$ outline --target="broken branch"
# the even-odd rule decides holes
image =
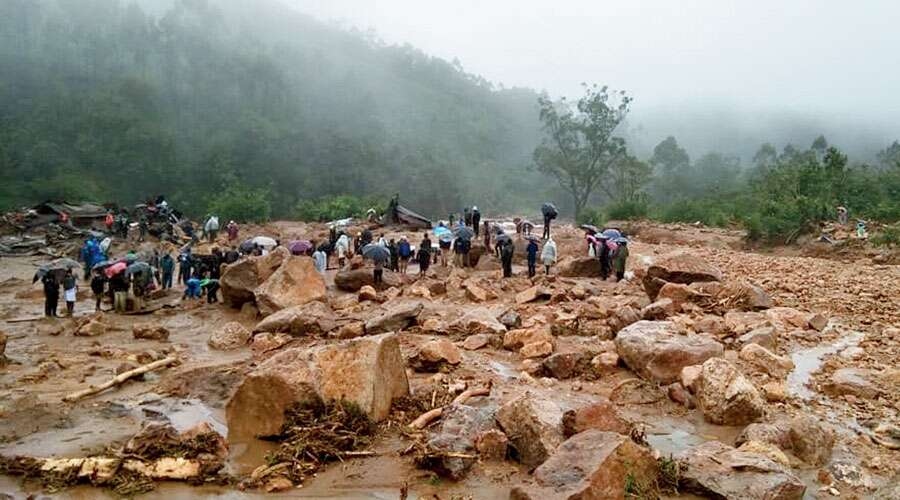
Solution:
[[[179,359],[173,356],[165,358],[122,373],[118,375],[109,381],[97,386],[92,386],[86,389],[72,393],[64,397],[63,401],[69,402],[76,401],[83,398],[106,390],[110,388],[121,384],[133,377],[176,363]]]
[[[422,429],[441,416],[446,406],[427,411],[415,419],[409,426],[414,429]],[[478,396],[485,396],[490,394],[490,386],[484,388],[468,389],[458,395],[451,404],[463,404],[470,398]]]

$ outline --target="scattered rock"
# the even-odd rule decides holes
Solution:
[[[645,320],[663,320],[673,315],[677,312],[674,302],[668,298],[658,298],[656,301],[644,307],[641,311],[641,317]]]
[[[162,341],[168,340],[169,336],[169,332],[165,327],[158,325],[148,323],[144,324],[135,324],[132,330],[134,339],[140,339]]]
[[[738,337],[738,341],[740,345],[745,346],[749,344],[756,344],[770,350],[775,350],[777,343],[777,335],[774,327],[770,326],[762,326],[754,329]]]
[[[336,287],[340,290],[347,292],[357,292],[364,286],[370,286],[374,287],[374,275],[372,269],[363,268],[353,269],[346,268],[341,270],[335,275],[334,282]],[[403,278],[401,275],[385,270],[383,274],[383,282],[382,286],[385,288],[394,287],[402,288],[403,282]]]
[[[563,435],[567,438],[590,429],[612,432],[629,435],[633,429],[633,425],[622,417],[615,405],[605,398],[593,404],[564,412],[561,421]]]
[[[258,269],[255,259],[253,257],[240,260],[232,264],[225,266],[220,278],[220,288],[224,302],[235,308],[240,308],[246,303],[252,303],[255,299],[255,290],[260,284]]]
[[[520,462],[531,467],[536,466],[544,462],[560,443],[563,437],[560,426],[563,410],[555,402],[545,399],[538,398],[527,392],[501,406],[496,417],[499,424],[507,436]]]
[[[337,339],[350,339],[360,337],[365,335],[365,324],[361,321],[353,321],[340,327],[334,335]]]
[[[634,308],[626,305],[618,308],[612,311],[611,317],[608,318],[607,323],[612,333],[616,333],[629,326],[641,320],[640,312]]]
[[[0,331],[0,358],[4,355],[8,337],[6,333],[2,331]]]
[[[254,358],[260,358],[271,352],[279,349],[290,342],[292,338],[289,334],[281,333],[261,333],[253,336],[250,342],[250,348]]]
[[[827,327],[828,323],[828,319],[820,314],[812,314],[808,316],[807,321],[808,325],[813,329],[821,332]]]
[[[402,301],[398,303],[391,303],[385,304],[386,311],[380,315],[369,319],[365,324],[365,331],[369,334],[375,334],[393,331],[399,331],[414,325],[418,316],[422,311],[424,307],[422,303],[417,301]]]
[[[680,310],[683,304],[690,303],[696,303],[705,297],[687,285],[678,283],[670,283],[666,282],[660,289],[655,300],[666,299],[671,300],[675,309]]]
[[[336,328],[336,324],[334,314],[330,307],[322,302],[314,301],[280,310],[268,316],[259,322],[254,328],[253,332],[287,333],[294,336],[320,336]]]
[[[790,468],[790,460],[780,448],[770,443],[750,440],[744,443],[737,448],[739,451],[756,454],[764,456],[786,468]]]
[[[680,383],[677,382],[666,386],[666,392],[668,396],[672,401],[688,408],[692,408],[696,406],[693,398],[686,388]]]
[[[505,433],[497,429],[490,429],[477,435],[475,441],[475,447],[479,455],[482,460],[503,460],[506,458],[509,442]]]
[[[780,381],[772,381],[765,383],[762,387],[762,392],[767,402],[784,402],[788,399],[786,384]]]
[[[702,363],[708,359],[723,355],[723,345],[708,337],[696,335],[679,335],[673,322],[640,321],[619,332],[615,340],[617,351],[626,365],[642,377],[666,384],[678,381],[683,367]]]
[[[777,379],[785,378],[795,367],[793,361],[789,358],[776,355],[764,347],[755,343],[751,343],[744,346],[741,350],[739,355],[741,359],[749,363],[759,370]]]
[[[746,311],[754,311],[768,309],[775,306],[770,296],[760,287],[747,281],[741,281],[731,282],[725,283],[719,291],[715,295],[715,299],[719,302],[725,302],[729,307]]]
[[[92,337],[101,335],[105,333],[109,327],[102,320],[102,316],[98,316],[91,319],[76,329],[74,336]]]
[[[444,339],[440,339],[427,342],[420,347],[416,355],[410,359],[410,364],[419,371],[436,372],[449,365],[458,365],[461,361],[461,354],[458,348],[451,341]]]
[[[842,368],[835,371],[825,384],[823,388],[826,393],[833,396],[841,396],[850,395],[864,399],[872,399],[878,396],[879,391],[870,380],[870,371],[856,368]]]
[[[799,458],[810,465],[819,466],[824,465],[830,459],[835,441],[835,434],[829,427],[814,416],[801,414],[791,420],[789,426],[790,450]]]
[[[765,411],[765,402],[751,382],[744,377],[730,362],[720,358],[711,358],[703,363],[701,375],[697,385],[696,393],[699,407],[702,411],[707,421],[721,425],[743,425],[751,423],[762,417]]]
[[[507,329],[495,316],[489,309],[482,307],[474,307],[464,313],[464,315],[450,323],[447,327],[448,331],[465,337],[476,334],[502,334],[506,333]]]
[[[622,498],[630,484],[634,489],[650,488],[656,483],[657,465],[649,449],[636,444],[628,437],[620,434],[591,429],[573,436],[561,444],[554,454],[534,471],[535,487],[515,487],[509,497],[515,500],[541,500],[553,498],[568,499],[593,499]]]
[[[561,352],[549,356],[542,361],[543,369],[546,373],[555,378],[560,380],[567,379],[577,376],[585,371],[591,358],[589,353],[583,352]]]
[[[752,441],[769,443],[777,447],[782,450],[791,450],[791,442],[789,426],[782,422],[776,422],[774,423],[753,423],[745,427],[735,440],[735,445],[740,446],[747,442]]]
[[[521,327],[522,321],[521,316],[514,310],[510,309],[505,312],[499,316],[498,321],[506,327],[512,329]]]
[[[708,334],[717,337],[722,337],[728,330],[724,320],[722,317],[714,315],[706,315],[694,324],[694,330],[698,333]]]
[[[602,375],[612,373],[618,369],[620,358],[616,352],[603,352],[591,359],[591,366],[598,375]]]
[[[726,329],[731,332],[734,336],[741,336],[755,329],[768,325],[768,321],[766,317],[763,313],[755,312],[730,311],[725,314],[724,318]]]
[[[365,285],[359,289],[357,296],[359,302],[369,301],[373,301],[373,302],[378,300],[378,296],[377,292],[374,287],[369,285]]]
[[[517,304],[524,304],[540,300],[546,300],[552,298],[552,293],[548,290],[538,285],[539,286],[534,286],[517,294],[515,300]]]
[[[355,403],[373,420],[379,421],[387,417],[393,399],[410,393],[403,359],[396,336],[391,333],[337,342],[311,348],[295,348],[282,351],[261,363],[240,384],[225,408],[230,437],[239,439],[277,434],[284,422],[284,411],[296,403],[324,400],[345,400]]]
[[[504,334],[503,347],[510,350],[520,350],[524,345],[538,342],[544,342],[555,343],[555,338],[550,332],[549,327],[545,326],[533,327],[535,328],[512,330]]]
[[[692,393],[696,393],[698,387],[698,383],[702,374],[702,365],[691,365],[683,368],[679,376],[681,385]]]
[[[254,290],[256,303],[261,314],[266,316],[283,309],[304,304],[312,301],[323,300],[326,296],[326,287],[322,275],[316,271],[312,258],[303,256],[288,256],[283,261],[280,267]]]
[[[246,346],[249,342],[252,335],[249,330],[239,323],[235,322],[229,322],[220,330],[214,330],[209,339],[208,344],[211,348],[221,350],[229,350],[238,349]]]
[[[685,451],[677,456],[686,466],[682,476],[684,486],[694,492],[715,497],[768,500],[798,500],[803,498],[806,488],[803,482],[786,467],[761,454],[738,450],[717,441],[709,441]]]
[[[467,280],[463,286],[466,291],[466,295],[469,300],[476,303],[485,302],[492,299],[492,294],[480,286],[472,280]]]
[[[463,348],[467,350],[477,350],[490,344],[494,338],[494,335],[484,334],[475,334],[477,335],[472,335],[466,338],[462,345]]]
[[[696,282],[722,281],[722,272],[694,255],[685,253],[676,253],[660,258],[647,269],[642,281],[645,291],[651,300],[656,300],[659,291],[667,282],[674,283],[688,284]]]
[[[559,275],[565,277],[575,277],[596,278],[600,278],[600,267],[598,259],[591,257],[578,257],[574,258],[570,257],[561,260],[558,265]]]
[[[553,353],[554,348],[552,343],[548,341],[539,341],[525,344],[519,351],[520,355],[526,358],[531,358],[547,356]]]
[[[456,480],[461,480],[476,461],[476,458],[465,458],[444,455],[447,452],[473,456],[476,451],[478,438],[488,432],[497,432],[494,417],[496,406],[478,407],[463,405],[452,405],[444,411],[439,428],[435,436],[428,440],[426,448],[438,455],[426,460],[426,467],[436,471],[443,476]]]

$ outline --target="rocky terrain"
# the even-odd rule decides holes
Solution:
[[[16,496],[64,491],[80,497],[154,495],[174,498],[287,494],[296,497],[385,498],[767,498],[900,498],[900,274],[900,268],[857,258],[854,262],[741,251],[739,234],[697,227],[631,227],[629,271],[624,282],[600,281],[596,261],[587,258],[581,231],[563,225],[554,233],[562,257],[551,276],[525,277],[520,248],[514,278],[503,279],[493,255],[480,255],[473,269],[433,266],[425,276],[385,274],[385,286],[376,289],[363,262],[318,276],[309,259],[278,250],[228,266],[222,278],[224,304],[181,303],[179,291],[157,294],[142,315],[91,314],[85,298],[72,319],[40,319],[42,292],[30,284],[34,261],[23,256],[0,260],[0,352],[5,352],[0,377],[0,489]],[[281,221],[256,230],[283,239],[324,236],[325,227]],[[417,245],[422,234],[404,233]]]

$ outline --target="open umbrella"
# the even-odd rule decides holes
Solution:
[[[471,240],[474,236],[474,231],[472,228],[465,226],[458,226],[452,231],[456,238],[467,241]]]
[[[248,241],[252,243],[268,249],[271,249],[277,246],[278,244],[276,240],[272,238],[263,236],[257,236]]]
[[[361,251],[364,258],[370,259],[376,262],[383,262],[390,259],[390,250],[386,247],[375,244],[370,244],[363,247]]]
[[[541,238],[531,234],[525,234],[524,237],[527,240],[531,241],[540,242],[541,240]]]
[[[247,254],[253,251],[255,245],[252,240],[247,240],[240,244],[239,249],[241,253]]]
[[[145,272],[150,272],[151,266],[144,262],[137,262],[128,266],[125,271],[126,276],[129,276]]]
[[[50,270],[60,270],[77,269],[81,268],[81,264],[78,262],[70,258],[61,258],[53,260],[49,263],[39,266]]]
[[[621,245],[625,244],[626,246],[629,242],[628,239],[623,236],[618,237],[613,240],[618,244]]]
[[[307,240],[296,240],[290,242],[288,247],[290,251],[294,255],[302,255],[306,253],[314,247],[311,242]]]
[[[452,238],[452,231],[446,227],[444,226],[439,226],[433,229],[433,233],[436,237],[440,238],[440,236],[446,234],[450,234]]]
[[[105,269],[104,272],[107,278],[111,278],[116,275],[126,270],[128,266],[125,262],[118,262],[110,266]]]
[[[120,262],[125,262],[121,259],[110,259],[108,260],[104,260],[97,263],[92,266],[92,270],[96,270],[108,268],[108,267]]]
[[[513,240],[511,238],[508,234],[504,233],[500,233],[496,235],[495,240],[498,243],[504,242]]]
[[[579,228],[586,231],[592,235],[598,233],[596,232],[600,232],[598,228],[596,226],[588,224],[582,224]]]
[[[543,204],[541,208],[542,215],[551,219],[555,219],[558,214],[558,210],[556,206],[552,203],[547,202]]]
[[[613,239],[621,237],[622,235],[620,231],[616,229],[608,228],[610,229],[604,229],[602,233],[602,236],[606,239]]]

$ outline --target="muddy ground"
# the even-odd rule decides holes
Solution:
[[[181,431],[203,421],[227,436],[224,406],[247,366],[256,361],[248,347],[230,351],[215,351],[206,344],[212,332],[235,320],[251,330],[258,320],[222,304],[183,304],[180,287],[148,304],[151,314],[127,316],[105,313],[106,333],[92,337],[73,336],[78,317],[94,313],[83,282],[75,319],[40,319],[44,301],[38,284],[30,285],[37,258],[0,259],[0,322],[8,338],[0,382],[0,456],[75,457],[93,455],[122,445],[147,422],[168,422]],[[801,414],[814,414],[835,428],[837,440],[829,462],[816,467],[793,461],[792,470],[807,485],[806,498],[846,497],[868,498],[900,472],[900,453],[875,437],[872,422],[900,424],[900,388],[895,370],[900,352],[900,339],[892,328],[900,327],[900,266],[873,264],[868,258],[845,261],[743,251],[739,233],[698,228],[645,226],[632,238],[629,279],[619,283],[587,278],[566,278],[565,286],[581,286],[624,303],[650,303],[637,275],[660,256],[681,249],[721,269],[726,279],[748,279],[768,292],[776,305],[823,314],[830,324],[819,333],[791,337],[779,343],[776,353],[791,358],[796,367],[787,377],[787,400],[767,404],[766,422]],[[585,405],[601,397],[611,398],[626,417],[642,429],[650,446],[664,457],[712,439],[732,444],[743,428],[708,424],[700,412],[672,401],[661,388],[642,383],[625,397],[612,389],[636,375],[623,365],[601,376],[560,380],[526,374],[521,354],[490,346],[475,351],[462,350],[462,362],[455,369],[440,374],[408,372],[413,395],[431,392],[437,378],[445,384],[465,380],[472,386],[492,382],[492,396],[502,400],[524,391],[571,406]],[[269,494],[256,490],[241,491],[236,485],[189,485],[177,482],[161,483],[145,498],[249,497],[279,495],[306,498],[397,498],[406,487],[410,498],[508,498],[511,487],[532,482],[528,468],[513,461],[480,461],[462,481],[451,481],[416,466],[404,452],[410,441],[398,426],[382,428],[371,449],[376,456],[347,459],[322,469],[316,476],[286,492]],[[110,379],[124,363],[136,366],[167,355],[176,355],[181,363],[72,404],[61,401],[67,394]],[[835,370],[849,365],[881,375],[877,397],[829,396],[821,388]],[[273,444],[257,441],[231,444],[225,472],[237,482],[263,463]],[[280,221],[258,231],[281,237],[322,235],[322,227]],[[561,257],[585,254],[579,230],[565,226],[556,230]],[[41,484],[3,475],[0,479],[0,491],[22,498],[42,491]],[[411,357],[420,345],[436,337],[413,328],[399,332],[403,354]],[[171,331],[169,341],[135,340],[131,327],[149,322]],[[76,486],[52,494],[68,498],[113,498],[117,495],[103,488]],[[449,293],[431,300],[434,308],[468,306],[464,293]],[[518,307],[523,317],[555,310],[555,304]],[[468,271],[469,277],[499,282],[499,271]],[[334,287],[334,269],[325,276],[331,297],[346,295]],[[514,292],[508,291],[490,302],[514,304]],[[693,498],[690,494],[667,492],[664,496]],[[416,244],[421,234],[407,233]],[[401,234],[387,231],[388,238]]]

